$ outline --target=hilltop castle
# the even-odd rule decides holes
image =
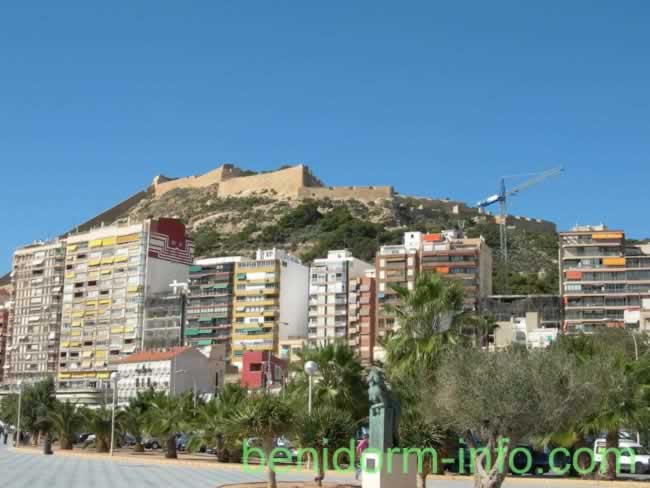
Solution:
[[[353,199],[367,201],[392,198],[394,194],[392,186],[373,186],[327,187],[316,177],[312,173],[307,166],[302,164],[264,173],[251,174],[231,164],[223,164],[217,168],[202,175],[185,177],[173,179],[160,175],[155,177],[150,188],[154,195],[160,196],[172,190],[180,188],[211,188],[216,192],[218,197],[239,196],[265,191],[277,194],[279,196],[299,199],[308,198]]]

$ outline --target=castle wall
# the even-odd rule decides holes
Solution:
[[[293,197],[298,197],[299,192],[305,185],[305,177],[306,173],[304,164],[276,171],[254,175],[234,178],[220,183],[218,194],[220,197],[233,196],[245,192],[250,193],[265,190],[274,190],[276,193]]]
[[[379,199],[391,199],[394,194],[392,186],[367,186],[362,187],[356,186],[348,187],[304,187],[299,190],[298,195],[301,198],[309,198],[322,199],[326,198],[339,200],[354,199],[364,201],[371,201]]]
[[[230,164],[225,164],[215,169],[202,175],[185,177],[167,181],[155,181],[152,186],[157,197],[169,191],[179,188],[202,188],[219,184],[229,179],[238,177],[241,173],[240,169]]]

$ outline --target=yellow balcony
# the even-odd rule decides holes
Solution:
[[[112,238],[106,238],[102,239],[102,246],[112,246],[116,244],[116,238],[114,237],[110,237]]]
[[[128,256],[122,255],[114,257],[114,263],[119,263],[128,261]]]
[[[123,244],[133,242],[135,242],[139,240],[139,234],[127,234],[129,235],[118,236],[116,239],[116,243],[119,244]]]
[[[96,240],[92,240],[89,242],[89,246],[90,248],[101,247],[102,245],[102,239],[94,239]]]

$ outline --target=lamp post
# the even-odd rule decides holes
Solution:
[[[16,440],[15,447],[19,449],[21,436],[20,429],[21,422],[22,392],[22,381],[19,379],[17,383],[18,387],[18,402],[17,421]]]
[[[318,373],[319,369],[318,364],[313,361],[307,361],[304,366],[304,371],[308,377],[309,384],[308,393],[308,413],[311,417],[312,409],[312,397],[313,377]]]
[[[117,404],[117,398],[118,382],[120,377],[118,372],[114,372],[110,374],[110,379],[113,385],[113,400],[112,413],[111,428],[110,451],[110,456],[113,456],[114,450],[115,423],[115,416]]]
[[[193,405],[196,410],[197,404],[197,388],[196,379],[191,374],[190,377],[192,379],[193,387]],[[182,374],[188,374],[189,376],[189,371],[182,369],[175,371],[175,375]],[[174,381],[174,386],[175,384],[175,379]]]

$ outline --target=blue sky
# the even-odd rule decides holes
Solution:
[[[251,169],[270,169],[282,164],[304,162],[329,184],[393,184],[401,193],[460,199],[473,203],[495,191],[500,175],[536,171],[562,163],[567,172],[511,200],[511,213],[553,219],[563,229],[578,223],[603,223],[625,228],[632,237],[649,236],[650,128],[649,2],[639,1],[461,2],[307,1],[195,1],[63,2],[14,2],[0,6],[0,270],[9,268],[11,252],[18,245],[60,233],[147,185],[155,174],[184,175],[204,172],[226,161]]]

